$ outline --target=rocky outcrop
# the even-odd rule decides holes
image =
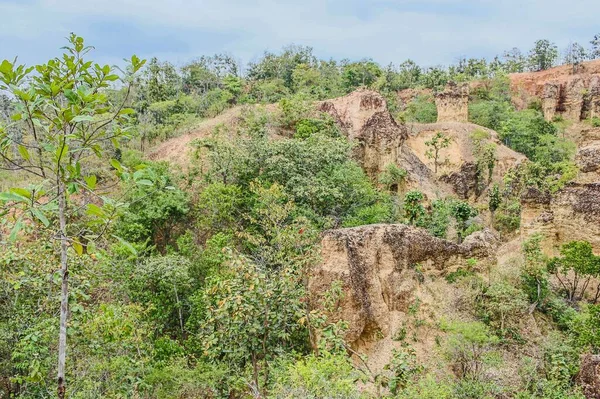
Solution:
[[[447,183],[452,186],[453,190],[457,194],[459,198],[468,199],[472,193],[479,194],[478,191],[478,169],[476,164],[468,162],[461,165],[459,170],[450,173],[441,177],[440,180]]]
[[[358,347],[377,340],[377,337],[389,336],[392,331],[392,321],[407,312],[418,283],[417,274],[442,275],[466,264],[468,258],[478,258],[483,259],[492,256],[496,243],[496,237],[488,231],[482,231],[469,236],[461,245],[434,237],[424,230],[404,225],[369,225],[353,228],[334,230],[325,233],[322,242],[322,264],[311,273],[308,287],[316,305],[318,304],[334,282],[338,281],[342,283],[345,296],[340,300],[338,313],[331,315],[334,320],[345,320],[349,326],[346,337],[348,342]]]
[[[438,115],[437,122],[468,122],[469,84],[458,84],[453,82],[449,82],[444,90],[435,94],[435,101]]]
[[[570,65],[553,68],[543,71],[527,73],[511,74],[510,78],[514,104],[522,108],[526,107],[534,97],[541,99],[543,112],[546,119],[551,120],[558,115],[567,120],[577,122],[581,120],[600,115],[600,61],[596,60],[581,64],[576,70]],[[525,102],[521,97],[526,97]]]
[[[547,253],[552,254],[563,244],[575,240],[590,241],[596,253],[600,254],[600,182],[590,184],[570,184],[553,195],[545,194],[535,190],[531,190],[522,197],[521,232],[523,239],[535,233],[540,233],[544,236],[543,247]]]
[[[378,174],[390,163],[397,163],[402,145],[407,137],[406,127],[396,123],[387,109],[386,101],[380,94],[369,90],[358,90],[346,96],[339,98],[322,102],[319,107],[320,111],[330,114],[346,134],[350,140],[354,140],[359,144],[355,148],[355,157],[371,178],[377,178]]]
[[[600,117],[600,76],[592,76],[589,87],[589,114],[590,118],[596,118]]]
[[[434,161],[426,154],[429,149],[426,143],[439,132],[450,139],[450,143],[448,147],[441,150],[438,170],[440,178],[437,184],[444,183],[449,187],[447,191],[465,199],[477,197],[482,188],[487,185],[487,173],[479,178],[476,165],[477,161],[476,141],[473,137],[480,137],[479,146],[494,146],[496,162],[492,175],[492,182],[501,182],[508,171],[525,160],[525,156],[512,150],[504,145],[499,139],[497,133],[492,130],[470,123],[446,122],[431,124],[407,124],[409,137],[405,144],[430,170],[434,171]],[[478,182],[483,186],[478,188]]]
[[[541,97],[542,107],[542,111],[544,115],[547,120],[552,120],[556,114],[557,108],[560,98],[560,85],[556,83],[547,82],[549,83],[544,84],[542,93]]]
[[[586,398],[600,399],[600,356],[598,355],[587,354],[583,356],[581,363],[580,370],[576,378],[577,384],[581,387],[582,391]]]
[[[578,150],[575,160],[579,168],[579,174],[577,178],[577,182],[582,183],[589,183],[600,182],[600,142],[583,147]]]
[[[582,77],[576,76],[568,81],[563,87],[563,92],[559,101],[557,108],[565,119],[573,121],[581,121],[584,110],[584,102],[586,98],[586,83]]]

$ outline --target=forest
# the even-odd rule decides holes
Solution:
[[[383,66],[368,58],[358,61],[317,59],[310,47],[291,45],[243,66],[230,54],[204,55],[180,67],[154,57],[146,61],[133,54],[120,67],[94,63],[95,48],[73,33],[54,59],[40,65],[20,65],[17,59],[0,62],[0,398],[452,398],[592,398],[581,384],[582,358],[600,355],[600,257],[592,238],[576,237],[547,252],[541,232],[522,237],[524,202],[533,195],[554,199],[580,177],[578,144],[569,133],[575,124],[559,114],[547,119],[540,97],[517,105],[511,75],[539,73],[562,65],[575,75],[600,58],[600,33],[584,46],[576,43],[560,50],[550,40],[537,40],[528,52],[514,48],[490,60],[465,58],[450,66],[422,67],[410,60]],[[351,321],[340,317],[342,303],[355,294],[340,280],[318,295],[309,286],[327,255],[323,237],[331,232],[399,224],[452,248],[466,248],[474,234],[494,234],[501,248],[511,248],[510,268],[468,256],[461,268],[433,273],[419,262],[409,265],[413,283],[426,293],[412,299],[403,314],[406,326],[393,332],[389,361],[377,368],[360,345],[347,339]],[[469,85],[468,116],[474,168],[467,182],[471,194],[433,195],[412,182],[408,166],[391,162],[374,175],[356,157],[358,146],[345,125],[319,104],[364,90],[381,97],[395,127],[434,125],[439,117],[435,98],[450,83]],[[422,144],[435,192],[452,183],[447,158],[455,141],[446,130],[438,129]],[[429,291],[454,294],[461,305],[454,317],[426,317],[425,302]],[[189,136],[189,156],[167,152],[171,143]],[[524,160],[504,171],[499,159],[502,150]],[[578,122],[588,130],[600,129],[600,116],[591,115]],[[426,362],[421,358],[425,341],[432,342]],[[193,136],[200,126],[209,126],[210,133]]]

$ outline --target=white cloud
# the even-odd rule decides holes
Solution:
[[[3,23],[0,29],[0,51],[5,47],[11,50],[10,37],[29,45],[19,51],[36,52],[37,47],[44,46],[43,53],[50,44],[58,48],[65,33],[81,26],[86,30],[86,21],[102,23],[113,21],[131,26],[147,36],[150,41],[157,37],[173,37],[187,46],[175,46],[171,52],[161,48],[160,53],[171,59],[183,61],[206,52],[227,51],[247,60],[260,55],[264,49],[274,50],[291,43],[311,45],[320,56],[348,57],[354,59],[370,56],[381,63],[400,62],[409,57],[428,65],[453,62],[458,56],[492,56],[516,45],[526,50],[536,38],[546,37],[564,46],[570,41],[587,42],[598,29],[597,16],[600,11],[600,2],[593,0],[571,0],[568,4],[554,0],[502,0],[375,0],[368,2],[357,0],[306,0],[302,2],[287,0],[173,0],[169,1],[145,0],[40,0],[36,3],[0,4]],[[110,46],[125,45],[129,37],[122,37],[121,42]],[[153,55],[153,51],[145,50],[144,56]],[[115,54],[103,54],[108,58]]]

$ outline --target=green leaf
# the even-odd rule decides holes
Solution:
[[[29,161],[30,159],[30,155],[26,147],[22,145],[19,145],[18,148],[19,153],[24,160]]]
[[[6,202],[10,201],[19,202],[28,202],[28,199],[20,195],[10,192],[3,192],[5,193],[0,193],[0,201],[4,201]]]
[[[72,246],[78,255],[81,256],[83,253],[83,248],[82,244],[77,241],[73,241],[72,244]]]
[[[111,159],[110,162],[110,163],[117,171],[122,172],[123,170],[123,168],[119,161],[115,159]]]
[[[106,214],[102,208],[94,204],[91,203],[87,205],[87,214],[90,215],[97,216],[101,218],[105,218]]]
[[[31,208],[31,213],[46,227],[48,227],[50,223],[46,216],[40,210],[36,208]]]
[[[92,116],[88,115],[77,115],[79,116],[75,116],[72,120],[72,122],[78,123],[79,122],[93,121],[94,119]]]
[[[111,235],[115,238],[129,251],[132,255],[137,256],[138,252],[137,251],[133,245],[125,240],[115,235]]]
[[[20,217],[17,221],[13,227],[9,236],[9,241],[11,242],[15,242],[17,238],[17,236],[20,230],[22,229],[23,225],[22,218]]]
[[[31,199],[31,193],[29,190],[22,188],[12,188],[11,187],[10,192],[26,198],[29,199]]]
[[[90,190],[94,190],[96,186],[97,182],[97,178],[95,175],[91,175],[84,178],[86,184]]]
[[[153,185],[153,182],[147,179],[139,179],[141,180],[137,180],[136,182],[138,185],[151,186]]]

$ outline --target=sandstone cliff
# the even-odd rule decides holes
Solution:
[[[525,238],[535,233],[541,233],[544,237],[543,246],[548,254],[556,253],[561,244],[576,240],[590,241],[595,252],[600,254],[600,183],[584,184],[572,183],[553,195],[540,193],[536,190],[531,190],[523,196],[522,203],[521,237]]]
[[[468,122],[469,84],[458,84],[453,82],[449,82],[444,90],[435,94],[435,101],[438,115],[437,122]]]
[[[346,96],[322,102],[319,106],[320,111],[330,114],[342,129],[350,140],[356,141],[358,145],[355,149],[356,160],[360,163],[371,178],[376,178],[380,172],[384,170],[385,166],[390,163],[397,163],[401,150],[402,145],[407,137],[406,126],[397,124],[387,109],[386,101],[380,94],[369,90],[358,90]]]
[[[353,228],[335,230],[325,233],[322,243],[322,263],[310,274],[309,289],[317,304],[334,281],[341,281],[346,294],[340,303],[340,311],[332,316],[335,320],[346,320],[349,324],[346,338],[353,346],[366,350],[379,339],[393,335],[404,319],[419,284],[419,275],[439,276],[466,265],[466,260],[470,258],[488,259],[492,256],[496,243],[496,237],[488,231],[482,231],[469,236],[462,245],[433,237],[424,230],[404,225],[370,225]]]
[[[543,113],[547,120],[552,120],[555,116],[560,115],[565,119],[576,122],[588,118],[600,115],[600,60],[583,63],[575,71],[572,65],[566,65],[539,72],[512,74],[510,76],[513,99],[517,106],[523,108],[534,98],[541,99]]]
[[[433,171],[433,160],[426,155],[428,148],[425,143],[433,137],[439,131],[451,139],[450,146],[440,151],[440,164],[439,172],[442,182],[446,182],[457,196],[464,199],[470,198],[476,195],[478,181],[477,177],[476,156],[474,134],[486,136],[482,139],[483,145],[494,144],[495,150],[496,164],[492,176],[492,181],[500,182],[508,170],[526,159],[523,155],[512,150],[502,144],[495,131],[470,123],[447,122],[432,124],[408,124],[408,139],[405,143],[421,161]]]

